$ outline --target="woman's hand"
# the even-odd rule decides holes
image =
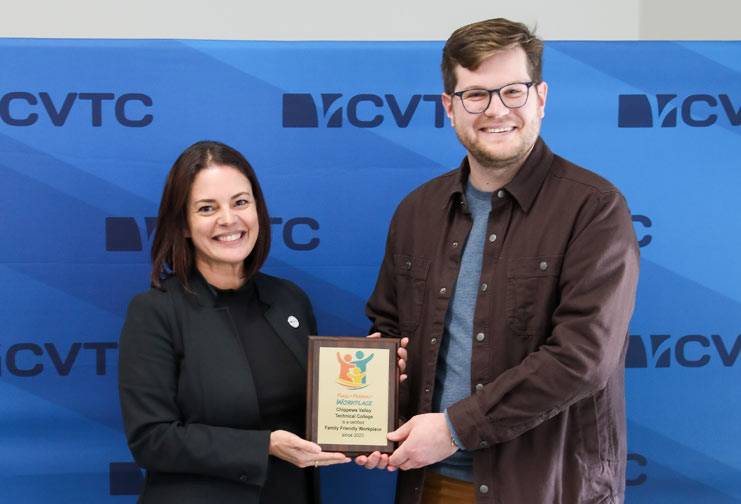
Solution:
[[[400,340],[400,346],[397,353],[398,358],[397,363],[400,373],[400,383],[406,380],[407,376],[404,372],[406,368],[407,352],[406,347],[408,343],[408,338],[405,337]],[[382,333],[376,332],[366,336],[369,338],[380,338]]]
[[[331,452],[323,452],[321,448],[318,444],[305,440],[290,432],[283,430],[277,430],[270,433],[270,441],[269,454],[291,463],[301,468],[314,466],[316,467],[351,462],[350,458],[341,453]]]

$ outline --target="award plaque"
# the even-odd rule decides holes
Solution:
[[[307,381],[307,439],[320,445],[323,450],[341,452],[349,455],[368,454],[374,451],[393,453],[394,443],[386,439],[387,433],[396,429],[398,417],[398,395],[399,373],[397,362],[398,339],[380,338],[310,336],[308,348]]]

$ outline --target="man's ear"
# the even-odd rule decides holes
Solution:
[[[539,101],[540,111],[540,115],[541,119],[545,116],[545,109],[548,87],[547,82],[543,81],[536,85],[537,95]]]
[[[455,127],[454,121],[453,108],[453,97],[447,93],[443,92],[441,96],[441,100],[444,107],[447,115],[451,122],[451,127]]]

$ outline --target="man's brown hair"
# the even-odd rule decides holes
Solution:
[[[543,41],[534,34],[526,25],[501,18],[497,18],[478,22],[461,27],[454,32],[447,41],[444,48],[441,66],[445,92],[449,94],[455,91],[457,81],[454,68],[458,65],[472,71],[479,67],[483,60],[497,52],[519,46],[523,49],[527,57],[529,74],[532,81],[538,83],[542,81],[542,67]]]

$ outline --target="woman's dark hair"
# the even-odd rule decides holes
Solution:
[[[156,229],[151,250],[152,267],[151,286],[163,290],[162,281],[171,276],[177,276],[188,291],[192,292],[188,280],[189,273],[194,266],[195,250],[191,239],[185,236],[189,226],[187,216],[187,207],[194,179],[199,171],[214,165],[224,165],[236,168],[249,180],[255,200],[259,226],[258,238],[252,251],[244,261],[244,275],[247,280],[262,267],[268,255],[271,241],[269,216],[261,188],[253,169],[247,160],[236,150],[222,143],[211,141],[201,141],[187,148],[177,159],[170,170],[163,190]]]

